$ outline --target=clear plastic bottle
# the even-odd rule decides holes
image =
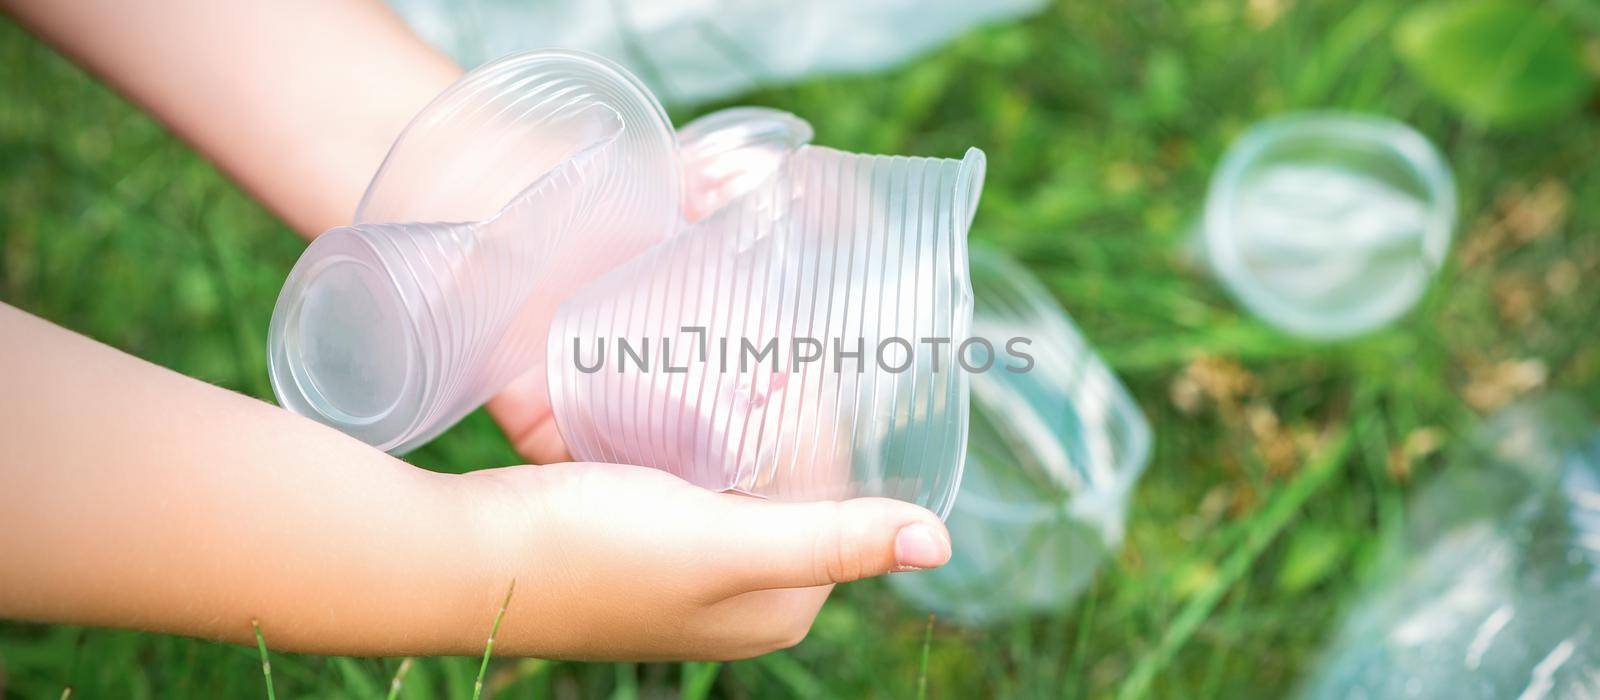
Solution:
[[[1455,700],[1482,698],[1600,698],[1600,429],[1575,401],[1554,398],[1508,408],[1488,425],[1481,463],[1455,465],[1421,493],[1409,511],[1410,524],[1403,540],[1389,549],[1394,569],[1354,607],[1325,660],[1301,694],[1307,698],[1432,698]]]
[[[699,103],[761,87],[792,82],[808,76],[877,70],[896,64],[954,38],[976,26],[1003,21],[1035,12],[1045,5],[1044,0],[920,0],[912,3],[899,0],[742,0],[733,3],[716,0],[541,0],[389,0],[389,4],[424,38],[469,67],[501,54],[543,46],[573,47],[616,58],[645,77],[665,99],[676,104]]]

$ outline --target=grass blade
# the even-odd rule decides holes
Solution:
[[[332,657],[329,661],[339,673],[343,686],[351,695],[362,698],[377,698],[382,692],[379,683],[371,674],[363,662],[347,657]]]
[[[918,700],[926,700],[927,694],[927,678],[934,625],[935,615],[930,612],[926,626],[922,646],[916,696]]]
[[[792,695],[804,698],[824,698],[830,696],[826,684],[788,654],[783,652],[774,652],[755,658],[756,665],[769,673],[789,689]]]
[[[472,696],[473,700],[480,700],[488,665],[492,654],[495,639],[515,589],[515,579],[512,580],[505,598],[496,616],[490,632],[475,683]]]
[[[680,700],[705,700],[710,694],[711,689],[720,673],[723,664],[716,662],[692,662],[683,664],[682,669],[683,678],[680,691]]]
[[[406,677],[409,672],[414,661],[412,657],[406,657],[401,662],[390,684],[387,700],[397,700],[402,689]]]
[[[616,683],[615,687],[610,696],[610,700],[638,700],[639,696],[637,672],[636,664],[626,663],[614,663],[612,668]]]
[[[268,700],[275,700],[275,693],[270,662],[267,649],[262,630],[257,619],[252,618],[251,622],[254,632],[261,661],[262,671],[265,682]]]

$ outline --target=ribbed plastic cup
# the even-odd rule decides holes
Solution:
[[[709,487],[793,500],[879,494],[919,503],[944,513],[953,499],[966,441],[966,378],[954,369],[951,340],[965,337],[970,315],[964,241],[981,189],[984,157],[974,149],[963,161],[855,155],[809,146],[811,127],[791,114],[756,108],[727,109],[690,123],[676,139],[658,105],[631,76],[603,60],[572,53],[543,51],[511,56],[472,73],[426,108],[402,135],[364,197],[354,225],[328,231],[310,246],[285,283],[269,335],[272,378],[281,403],[386,450],[401,452],[434,437],[520,375],[548,381],[552,411],[575,458],[667,468]],[[698,329],[702,364],[692,370],[613,375],[582,372],[577,347],[560,342],[581,332],[644,341],[637,332],[669,321],[675,323],[657,355],[679,363],[689,348],[678,336]],[[775,346],[748,370],[706,369],[712,343],[733,341],[734,363],[745,339]]]
[[[1381,117],[1340,113],[1305,113],[1276,118],[1253,127],[1229,149],[1213,178],[1206,203],[1203,239],[1205,254],[1218,277],[1246,308],[1274,325],[1297,335],[1315,338],[1347,337],[1380,327],[1401,316],[1416,303],[1443,262],[1456,222],[1457,194],[1448,164],[1426,138],[1405,124]]]
[[[957,623],[980,624],[1061,609],[1070,604],[1092,578],[1100,563],[1121,543],[1128,501],[1150,453],[1151,429],[1132,398],[1043,287],[1025,268],[993,249],[972,246],[971,267],[975,299],[973,334],[985,339],[1003,355],[1012,338],[1028,339],[1017,347],[1033,357],[1032,368],[1015,358],[971,378],[973,422],[960,496],[947,522],[954,543],[952,560],[937,570],[891,575],[890,584],[900,595]]]
[[[658,467],[705,487],[786,500],[884,496],[917,503],[944,516],[954,498],[966,447],[967,377],[954,363],[953,343],[966,337],[972,312],[965,239],[980,193],[985,157],[974,148],[961,160],[859,155],[805,145],[781,158],[764,184],[739,197],[684,232],[587,286],[559,307],[550,332],[548,378],[554,417],[574,458]],[[796,142],[793,126],[776,130],[776,144]]]
[[[361,201],[353,225],[324,232],[302,255],[281,291],[271,324],[269,356],[272,383],[281,404],[388,451],[405,452],[443,431],[517,376],[542,367],[548,323],[558,303],[585,283],[675,233],[681,220],[682,176],[674,134],[662,108],[633,75],[598,57],[563,51],[534,51],[503,58],[470,73],[425,107],[400,136]]]

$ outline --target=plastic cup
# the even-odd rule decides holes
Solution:
[[[974,148],[961,160],[856,155],[810,145],[787,149],[798,130],[777,127],[774,138],[749,138],[747,142],[776,144],[771,177],[698,223],[582,289],[558,309],[549,336],[548,386],[559,430],[574,458],[659,467],[704,487],[788,500],[885,496],[921,504],[943,516],[954,499],[966,444],[967,374],[955,365],[954,344],[967,336],[971,307],[965,240],[980,192],[985,158]]]
[[[589,280],[673,234],[679,224],[682,187],[676,140],[662,108],[632,75],[601,58],[564,51],[536,51],[510,56],[473,71],[435,99],[404,130],[369,186],[352,226],[333,229],[316,239],[295,265],[280,295],[270,330],[270,376],[281,404],[388,451],[403,452],[442,432],[514,378],[542,365],[548,321],[559,301]]]
[[[354,225],[327,231],[305,251],[280,295],[270,334],[271,377],[282,404],[388,451],[403,451],[429,440],[518,377],[549,405],[572,454],[580,459],[661,467],[713,488],[795,500],[879,495],[917,502],[944,514],[954,497],[966,443],[967,378],[955,369],[951,342],[966,337],[971,296],[966,274],[965,238],[980,192],[985,159],[975,148],[962,160],[855,155],[807,145],[812,129],[792,114],[741,107],[707,115],[675,136],[656,102],[633,78],[609,63],[575,53],[542,51],[508,57],[471,73],[422,112],[402,135],[366,193]],[[685,363],[691,329],[707,344],[732,340],[735,363],[744,339],[775,347],[748,367],[707,366],[706,344],[694,369],[631,373],[585,373],[575,341],[587,336],[660,344],[655,357]],[[836,354],[801,359],[842,342]]]
[[[1107,554],[1121,542],[1128,500],[1150,452],[1150,430],[1140,410],[1109,368],[1096,356],[1043,286],[1019,264],[991,249],[972,246],[971,266],[975,299],[973,333],[1001,349],[1015,337],[1031,340],[1023,347],[1035,360],[1029,372],[1015,372],[1000,368],[972,375],[972,425],[961,496],[947,521],[954,543],[952,560],[939,570],[891,575],[890,584],[902,596],[959,623],[978,624],[1066,607],[1087,584]]]
[[[1426,138],[1405,124],[1381,117],[1340,113],[1305,113],[1276,118],[1253,127],[1231,147],[1214,175],[1206,202],[1203,240],[1206,257],[1225,286],[1250,311],[1288,332],[1311,338],[1338,338],[1362,333],[1389,323],[1412,308],[1442,264],[1456,223],[1456,189],[1447,163]]]

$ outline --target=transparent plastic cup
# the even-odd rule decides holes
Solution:
[[[563,51],[536,51],[510,56],[473,71],[439,96],[406,127],[370,184],[351,226],[332,229],[316,239],[298,261],[280,295],[270,331],[270,375],[281,405],[395,453],[417,446],[453,424],[517,376],[542,365],[545,329],[557,303],[586,282],[672,234],[679,227],[682,180],[675,136],[661,107],[632,75],[598,57]]]
[[[795,500],[879,494],[919,503],[943,513],[953,499],[966,440],[966,380],[952,368],[951,339],[964,338],[971,313],[964,241],[981,189],[984,158],[975,148],[962,160],[855,155],[807,145],[813,132],[803,120],[773,109],[737,108],[706,115],[675,135],[654,99],[630,76],[600,59],[567,52],[541,51],[507,57],[470,74],[423,111],[402,135],[371,185],[353,226],[330,230],[308,247],[281,292],[270,334],[271,377],[282,404],[389,451],[404,451],[434,437],[516,378],[531,375],[534,394],[546,397],[571,453],[577,458],[661,467],[713,488]],[[745,340],[782,345],[781,357],[758,357],[750,370],[703,364],[690,372],[586,373],[565,341],[587,335],[661,343],[657,356],[683,362],[688,326],[706,343]],[[794,356],[802,339],[825,351],[838,340],[848,368]]]
[[[917,503],[944,515],[954,498],[966,444],[967,378],[954,362],[953,343],[967,336],[971,307],[965,240],[980,194],[985,157],[974,148],[961,160],[857,155],[814,146],[797,146],[775,161],[767,180],[678,235],[582,289],[558,309],[549,337],[548,383],[557,424],[573,458],[659,467],[705,487],[792,501],[880,495]],[[770,129],[740,130],[746,143],[771,143],[780,152],[810,132],[767,122]]]
[[[1552,397],[1506,409],[1491,422],[1470,463],[1453,465],[1420,493],[1409,509],[1405,536],[1387,544],[1386,559],[1396,564],[1380,572],[1380,582],[1356,603],[1322,664],[1300,693],[1305,698],[1410,698],[1464,700],[1499,698],[1590,698],[1600,696],[1600,424],[1574,399]]]
[[[972,375],[971,434],[960,496],[947,522],[954,543],[952,560],[939,570],[891,575],[890,584],[898,594],[953,621],[976,625],[1069,606],[1091,579],[1100,564],[1121,542],[1129,498],[1149,455],[1151,438],[1148,424],[1131,397],[1042,286],[1025,268],[993,249],[972,246],[971,263],[975,302],[973,333],[1003,350],[1014,337],[1032,341],[1021,348],[1034,357],[1030,372],[1012,372],[1000,367]],[[1022,368],[1023,363],[1010,359],[1008,366]]]
[[[1303,113],[1277,118],[1252,127],[1229,149],[1212,180],[1205,208],[1203,239],[1205,256],[1224,285],[1250,311],[1288,332],[1311,338],[1340,338],[1375,329],[1401,316],[1416,303],[1443,262],[1456,224],[1457,194],[1448,164],[1426,138],[1405,124],[1376,116],[1339,113]]]

